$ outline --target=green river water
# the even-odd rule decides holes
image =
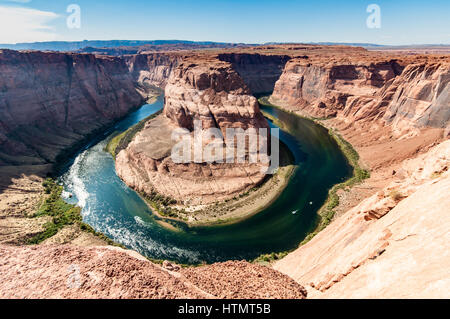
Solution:
[[[276,108],[261,106],[262,110],[281,121],[285,130],[280,130],[280,139],[289,147],[295,158],[296,168],[285,190],[271,205],[256,215],[237,223],[229,225],[190,228],[180,223],[180,231],[173,231],[163,227],[156,222],[156,218],[143,200],[116,176],[113,158],[104,149],[114,132],[121,132],[162,108],[163,104],[163,96],[153,104],[143,106],[90,143],[70,161],[60,175],[59,180],[63,183],[67,200],[82,207],[83,220],[96,230],[103,233],[115,241],[146,256],[157,259],[167,259],[182,263],[190,263],[213,262],[234,259],[252,259],[262,254],[284,251],[294,249],[315,227],[318,221],[317,212],[326,199],[328,191],[333,185],[343,181],[351,176],[352,169],[335,141],[324,128],[309,120],[298,117]],[[69,192],[74,197],[68,198]]]

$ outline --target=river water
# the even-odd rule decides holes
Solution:
[[[335,184],[347,179],[351,174],[351,168],[335,141],[324,128],[309,120],[300,118],[278,109],[262,106],[261,109],[282,121],[286,131],[280,131],[280,139],[289,147],[295,158],[296,168],[286,189],[270,206],[261,212],[241,222],[231,225],[189,228],[180,223],[180,231],[169,230],[156,222],[156,217],[141,198],[117,177],[112,156],[104,150],[107,143],[114,133],[123,131],[164,107],[162,96],[153,104],[143,106],[120,122],[114,127],[92,141],[64,167],[59,178],[63,184],[66,195],[70,193],[74,197],[65,199],[82,207],[83,220],[96,230],[105,234],[113,240],[139,252],[147,257],[172,260],[181,263],[190,263],[213,262],[234,259],[253,259],[261,254],[288,250],[296,248],[306,235],[314,229],[318,221],[317,211],[325,200],[329,189]]]

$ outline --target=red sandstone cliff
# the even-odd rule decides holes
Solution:
[[[152,86],[164,89],[171,73],[181,61],[186,54],[187,53],[167,52],[168,53],[163,52],[159,53],[144,53],[135,55],[123,56],[135,81],[146,86]]]
[[[396,163],[428,149],[442,137],[442,129],[449,126],[449,56],[425,57],[398,57],[381,53],[369,53],[361,48],[293,46],[268,46],[244,51],[248,54],[278,55],[285,54],[294,57],[286,65],[273,94],[274,102],[284,102],[285,107],[313,116],[336,116],[330,123],[343,129],[342,134],[357,148],[366,164],[372,169],[387,168],[376,182],[384,186],[362,185],[368,195],[357,199],[360,204],[353,205],[315,238],[274,266],[309,288],[313,297],[448,297],[448,197],[449,187],[448,164],[448,142],[393,171],[386,164]],[[201,118],[207,125],[223,128],[242,118],[246,126],[259,123],[254,100],[243,83],[247,81],[251,87],[264,77],[245,65],[256,61],[246,56],[225,57],[229,63],[217,64],[217,53],[205,54],[211,58],[202,65],[186,65],[180,70],[178,62],[155,55],[122,59],[89,55],[33,52],[23,53],[5,50],[0,52],[0,113],[0,164],[7,165],[48,163],[55,160],[56,154],[94,130],[122,115],[142,101],[136,90],[135,81],[163,87],[167,82],[166,77],[174,73],[166,88],[170,91],[166,116],[150,123],[130,145],[124,161],[122,176],[128,184],[138,189],[154,177],[163,192],[216,199],[216,194],[226,196],[228,190],[241,190],[255,183],[246,174],[231,167],[206,170],[198,166],[161,165],[170,146],[164,136],[171,132],[168,128],[189,127],[193,117]],[[56,283],[60,290],[45,286],[40,297],[62,296],[69,297],[116,297],[123,294],[120,287],[128,287],[129,297],[202,297],[205,293],[216,296],[228,296],[233,286],[248,292],[241,285],[247,278],[272,291],[280,288],[264,286],[270,276],[261,270],[259,280],[250,276],[256,271],[234,272],[232,278],[225,276],[239,266],[233,263],[228,267],[215,266],[208,268],[204,277],[190,269],[183,272],[187,281],[166,274],[157,266],[139,263],[119,254],[107,254],[105,261],[95,258],[103,250],[80,248],[19,248],[1,247],[3,274],[12,280],[2,296],[36,296],[29,286]],[[79,262],[85,276],[94,265],[107,280],[101,284],[89,282],[77,294],[64,289],[67,273],[57,273],[71,262]],[[19,216],[34,208],[28,204],[31,192],[36,203],[38,191],[31,190],[20,195],[13,186],[7,195],[8,215]],[[18,233],[28,226],[21,221],[1,232]],[[235,181],[224,190],[215,181]],[[236,289],[236,297],[265,297],[257,294],[240,294]],[[44,274],[34,272],[33,265],[45,270]],[[279,67],[277,63],[270,63],[270,73]],[[149,139],[156,143],[154,149],[148,149]],[[226,289],[219,288],[222,280],[227,280]],[[299,297],[296,293],[289,292],[282,296]],[[355,123],[363,123],[362,130],[355,129]],[[123,284],[118,288],[111,274]],[[437,131],[423,131],[428,126],[435,127]],[[271,75],[264,85],[269,84],[275,76]],[[419,134],[413,138],[403,133]],[[19,168],[14,171],[18,174],[24,172]],[[140,173],[149,180],[138,178]],[[214,172],[221,172],[217,180]],[[152,283],[142,287],[141,282]],[[241,104],[234,109],[236,100]],[[210,285],[211,278],[218,280]]]
[[[53,163],[62,152],[84,139],[86,135],[124,116],[131,110],[143,102],[141,95],[137,92],[135,83],[129,73],[126,65],[122,59],[110,57],[98,57],[87,54],[24,52],[1,50],[0,55],[0,141],[0,165],[19,165]]]
[[[284,67],[290,56],[281,54],[268,55],[257,53],[241,53],[237,52],[217,53],[214,51],[209,54],[199,52],[198,54],[208,57],[217,57],[220,61],[229,62],[233,68],[239,75],[253,94],[261,93],[265,93],[273,91],[275,83],[279,78],[283,71]],[[176,52],[170,51],[168,52],[145,52],[133,55],[125,55],[124,58],[128,66],[133,77],[137,82],[145,85],[154,86],[164,89],[172,71],[186,58],[193,55],[193,52],[183,51]]]
[[[414,159],[406,160],[396,174],[391,183],[338,218],[309,242],[299,248],[277,263],[274,268],[290,276],[308,287],[308,296],[322,298],[450,298],[450,267],[450,257],[448,253],[450,246],[450,238],[448,230],[450,226],[450,199],[450,176],[448,169],[450,162],[450,141],[446,141]]]
[[[415,63],[407,66],[398,78],[393,81],[391,91],[395,92],[388,106],[383,118],[387,124],[391,125],[398,132],[407,131],[410,127],[417,128],[426,127],[447,128],[450,122],[450,62],[448,61],[434,63]]]
[[[384,61],[378,57],[374,57],[375,62],[371,62],[369,57],[362,58],[350,55],[347,61],[325,61],[307,57],[292,59],[287,63],[283,73],[277,82],[270,100],[274,103],[293,110],[300,110],[303,114],[318,117],[336,117],[344,122],[351,123],[361,121],[366,122],[377,120],[392,128],[396,135],[409,132],[417,128],[430,127],[445,128],[450,119],[450,63],[447,58],[409,60],[385,59]]]
[[[275,84],[281,75],[287,61],[291,58],[289,55],[281,54],[268,55],[256,53],[222,53],[217,55],[219,60],[231,63],[233,68],[240,76],[251,90],[253,94],[265,93],[272,92]]]
[[[446,252],[449,248],[448,230],[449,152],[448,132],[450,106],[449,91],[450,56],[401,56],[363,52],[352,54],[331,56],[325,52],[318,54],[309,49],[304,57],[293,59],[288,62],[271,98],[273,103],[307,116],[332,118],[321,123],[335,129],[356,148],[361,157],[361,164],[371,170],[371,178],[347,191],[337,192],[342,206],[334,221],[310,241],[276,263],[274,267],[307,286],[310,298],[448,298],[449,258]]]
[[[399,74],[402,68],[396,61],[391,61],[375,63],[330,63],[326,64],[320,63],[315,64],[304,58],[289,61],[282,75],[276,84],[271,99],[275,104],[279,103],[297,108],[318,117],[336,116],[340,112],[357,119],[375,115],[368,105],[375,103],[381,106],[386,99],[386,95],[376,95],[387,83]]]
[[[199,61],[193,60],[187,60],[172,73],[165,90],[165,99],[164,114],[181,128],[193,129],[193,119],[201,119],[204,128],[217,127],[225,134],[225,128],[232,127],[246,129],[250,127],[259,128],[268,128],[268,124],[260,112],[258,102],[242,79],[229,63],[221,62],[214,60]]]

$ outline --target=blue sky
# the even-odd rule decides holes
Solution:
[[[331,1],[327,0],[305,1],[282,0],[274,1],[263,0],[191,1],[176,1],[128,0],[124,1],[104,0],[0,0],[0,43],[30,42],[35,41],[64,40],[71,41],[86,40],[131,39],[135,40],[176,39],[206,41],[259,43],[270,42],[360,42],[386,44],[421,44],[425,43],[450,44],[450,0],[435,0],[423,1],[411,0]],[[81,29],[68,29],[66,22],[69,15],[66,11],[69,4],[77,4],[81,9]],[[381,28],[367,28],[366,20],[370,13],[366,12],[367,5],[375,3],[381,8]]]

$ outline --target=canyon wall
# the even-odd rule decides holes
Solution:
[[[260,112],[257,100],[251,95],[251,91],[236,71],[227,63],[212,59],[198,62],[194,58],[183,62],[173,73],[169,80],[165,90],[165,99],[164,114],[180,127],[192,130],[194,118],[202,121],[203,128],[218,127],[225,136],[225,128],[232,127],[246,129],[250,127],[261,128],[267,128],[268,124]]]
[[[267,92],[275,85],[271,102],[316,117],[336,117],[348,123],[378,120],[392,128],[398,137],[417,128],[428,127],[446,128],[450,115],[449,106],[449,62],[444,58],[416,58],[402,59],[382,57],[378,54],[370,54],[359,48],[305,46],[280,48],[276,46],[262,49],[222,52],[154,52],[125,56],[121,58],[84,54],[0,51],[0,67],[3,75],[0,81],[0,165],[23,165],[55,162],[58,155],[65,149],[82,140],[85,135],[110,123],[137,106],[157,88],[164,89],[170,76],[181,62],[191,56],[200,55],[201,59],[227,63],[240,76],[238,86],[246,85],[250,90],[244,94]],[[168,109],[173,98],[168,98]],[[171,94],[176,92],[171,84]]]
[[[406,131],[411,127],[427,127],[446,128],[450,122],[450,63],[441,62],[443,63],[421,63],[408,65],[399,77],[393,82],[391,91],[395,92],[391,100],[383,117],[384,121],[399,132]]]
[[[419,61],[409,60],[399,61],[395,59],[387,59],[379,61],[380,57],[374,57],[375,62],[366,61],[367,57],[361,61],[356,58],[343,62],[323,62],[305,57],[290,60],[276,84],[273,94],[269,100],[273,103],[294,110],[300,111],[305,115],[321,118],[325,117],[336,117],[348,123],[379,120],[392,128],[395,134],[399,136],[408,132],[425,127],[445,128],[450,119],[450,83],[450,63],[444,58]]]
[[[142,53],[142,54],[123,56],[135,81],[147,87],[155,87],[164,89],[171,73],[182,60],[186,54],[174,52],[169,52],[165,53],[161,52],[162,53]]]
[[[174,129],[183,128],[193,133],[195,119],[201,122],[203,130],[210,128],[219,129],[222,135],[226,136],[226,128],[268,128],[268,124],[260,112],[258,103],[240,77],[233,69],[229,63],[219,61],[213,58],[198,57],[185,60],[172,72],[165,89],[165,100],[164,113],[146,124],[144,129],[136,135],[127,148],[119,153],[116,158],[116,172],[131,187],[146,194],[159,193],[185,203],[198,204],[206,204],[235,196],[261,183],[264,178],[263,165],[259,163],[229,163],[211,162],[204,158],[186,163],[174,163],[171,158],[171,151],[176,141],[171,140],[171,135]],[[212,141],[206,138],[204,142]],[[223,162],[224,157],[219,155]]]
[[[334,221],[311,240],[275,263],[274,268],[290,276],[307,287],[309,297],[316,298],[448,298],[449,259],[448,216],[450,178],[448,168],[450,164],[449,117],[450,108],[449,85],[450,56],[417,55],[403,56],[365,52],[355,52],[344,55],[326,53],[316,54],[311,50],[305,50],[305,56],[291,59],[277,83],[270,102],[305,116],[329,119],[320,122],[335,130],[351,143],[360,155],[360,165],[371,170],[371,177],[348,191],[338,191],[339,201]]]
[[[62,152],[84,139],[87,135],[112,123],[143,103],[143,97],[138,93],[136,85],[129,73],[126,65],[122,59],[111,57],[98,57],[88,54],[80,54],[40,52],[20,52],[1,49],[0,54],[0,127],[0,165],[18,165],[54,163]]]
[[[250,89],[253,94],[272,92],[276,82],[282,73],[286,62],[291,58],[287,55],[268,55],[256,53],[239,53],[235,52],[214,54],[214,51],[210,54],[199,53],[197,53],[204,56],[216,57],[221,61],[231,63],[232,67],[239,75]],[[181,51],[175,52],[145,52],[133,55],[125,55],[124,58],[134,79],[139,83],[146,85],[164,89],[172,71],[186,58],[194,54],[191,52]]]
[[[183,59],[192,54],[184,51],[149,53],[119,57],[98,56],[78,53],[24,52],[1,50],[0,55],[0,68],[2,75],[0,82],[0,165],[33,165],[54,163],[61,154],[81,141],[89,134],[108,125],[139,105],[157,89],[164,89],[170,76]],[[265,57],[261,55],[242,55],[228,54],[221,57],[231,61],[236,69],[240,70],[255,91],[270,89],[281,72],[283,63],[287,60],[286,56]],[[238,86],[245,86],[240,77]],[[219,83],[224,79],[216,79]]]
[[[401,170],[386,165],[414,156],[429,149],[442,138],[442,130],[449,129],[449,56],[414,56],[397,58],[393,55],[369,53],[360,48],[303,46],[274,46],[239,52],[207,52],[148,53],[120,58],[85,54],[0,51],[0,166],[1,188],[8,186],[9,193],[3,192],[9,216],[33,212],[39,200],[39,187],[35,190],[15,181],[13,186],[4,176],[3,168],[13,171],[15,175],[23,175],[26,166],[40,167],[55,163],[66,150],[140,105],[153,87],[164,88],[166,95],[164,114],[148,122],[128,146],[117,155],[116,167],[118,175],[131,187],[146,194],[160,193],[188,204],[204,204],[234,197],[261,183],[264,177],[260,165],[215,164],[206,162],[177,164],[170,160],[170,151],[174,145],[170,135],[177,127],[192,130],[194,119],[200,120],[205,128],[217,128],[223,133],[228,127],[265,128],[267,124],[259,111],[257,101],[251,94],[270,91],[276,81],[271,102],[307,116],[335,118],[326,124],[343,123],[339,132],[354,145],[375,176],[379,168],[384,170],[382,189],[362,184],[370,195],[358,205],[354,205],[308,243],[275,264],[275,268],[307,286],[312,297],[449,297],[448,244],[449,143],[442,144],[414,160],[403,163]],[[10,273],[12,279],[27,283],[33,274],[25,262],[32,258],[41,266],[40,254],[56,255],[53,251],[38,248],[23,249],[20,259],[11,260],[24,269],[21,279]],[[89,257],[94,253],[63,248],[57,253],[78,262],[81,255]],[[10,236],[21,227],[36,233],[28,224],[2,228]],[[112,253],[108,258],[114,264],[118,259],[125,269],[130,261]],[[229,270],[211,267],[210,279]],[[6,259],[15,254],[15,249],[1,248]],[[196,288],[183,296],[205,296]],[[90,296],[95,285],[86,288],[82,296]],[[194,271],[186,270],[186,277],[198,278]],[[173,296],[181,296],[175,291],[187,288],[184,284],[174,289]],[[224,291],[209,291],[209,295],[222,296]],[[354,129],[358,122],[366,125],[360,130]],[[33,177],[33,185],[40,185],[40,180]],[[58,296],[69,296],[68,291],[61,291]],[[2,294],[10,296],[14,286]],[[173,280],[171,276],[161,276],[162,280]],[[60,268],[63,263],[56,263],[50,267]],[[45,296],[53,296],[50,288]]]
[[[374,63],[327,63],[311,63],[308,58],[298,58],[288,62],[283,73],[277,82],[271,99],[273,103],[301,110],[316,117],[325,117],[336,116],[338,112],[354,119],[372,117],[377,114],[373,112],[374,104],[381,108],[389,96],[382,94],[377,95],[378,92],[383,90],[384,86],[401,73],[402,67],[395,61],[390,61]]]
[[[253,94],[268,93],[273,91],[276,82],[282,74],[285,65],[290,58],[288,55],[267,55],[255,53],[223,53],[218,55],[218,58],[222,61],[231,63],[233,68],[241,77],[252,92]]]

